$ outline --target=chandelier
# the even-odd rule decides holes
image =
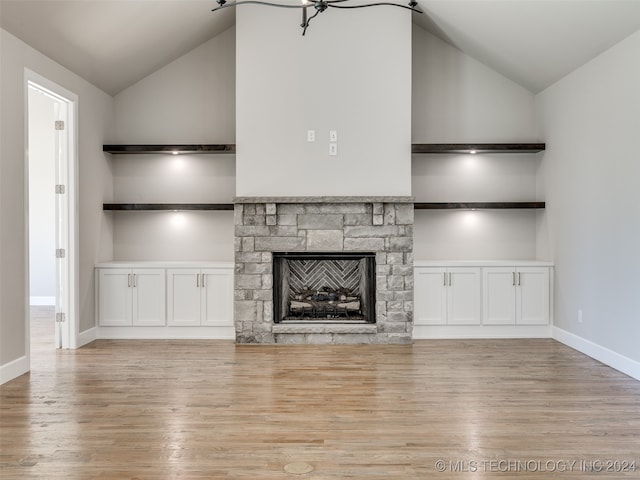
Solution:
[[[417,13],[424,13],[418,8],[418,4],[416,0],[410,0],[408,5],[404,5],[391,2],[385,2],[361,4],[346,4],[351,0],[301,0],[301,4],[287,4],[256,0],[240,0],[227,3],[227,0],[216,0],[219,6],[211,11],[216,11],[226,8],[249,4],[270,6],[281,8],[293,8],[302,10],[302,23],[299,25],[303,28],[302,35],[304,36],[310,23],[315,17],[329,8],[346,9],[351,9],[372,7],[379,6],[392,6],[407,9]],[[314,14],[308,15],[308,8],[316,9]]]

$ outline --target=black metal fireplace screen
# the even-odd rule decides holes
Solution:
[[[274,319],[275,323],[309,321],[314,322],[375,323],[375,253],[345,253],[339,252],[323,253],[273,253],[274,301]]]

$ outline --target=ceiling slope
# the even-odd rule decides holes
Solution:
[[[0,0],[0,25],[6,30],[112,96],[232,26],[236,19],[232,8],[215,14],[210,11],[216,3],[212,0],[109,0]]]
[[[630,35],[640,29],[640,0],[419,0],[426,15],[413,15],[416,23],[474,58],[535,93],[539,92]]]
[[[51,58],[110,94],[114,95],[230,27],[236,22],[233,8],[211,14],[215,0],[0,0],[0,26]],[[414,22],[505,76],[536,93],[551,85],[567,74],[640,29],[640,0],[419,0],[425,15],[413,15]]]

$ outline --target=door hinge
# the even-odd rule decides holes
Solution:
[[[65,130],[65,122],[61,120],[58,120],[54,122],[55,128],[56,131],[60,131]]]
[[[55,193],[58,194],[64,194],[66,193],[66,189],[65,185],[59,184],[60,185],[55,185]]]
[[[66,314],[61,312],[57,313],[55,318],[57,323],[62,323],[66,322]]]
[[[61,249],[56,249],[56,258],[65,258],[66,254],[66,253],[65,249],[59,248]]]

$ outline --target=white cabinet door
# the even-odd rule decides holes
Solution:
[[[494,267],[483,269],[483,324],[488,325],[515,325],[516,321],[516,274],[514,269],[510,267]]]
[[[447,301],[446,268],[428,267],[419,267],[414,269],[414,305],[415,325],[442,325],[446,324],[447,316]]]
[[[133,325],[140,326],[161,326],[165,325],[166,312],[165,297],[165,269],[136,269],[132,271],[133,278],[132,282],[133,304]]]
[[[132,277],[130,269],[100,269],[98,277],[99,285],[98,311],[99,319],[99,325],[104,326],[127,326],[132,325]]]
[[[481,274],[479,268],[457,268],[419,267],[414,270],[414,287],[415,325],[479,325],[481,316]]]
[[[168,306],[167,319],[168,325],[181,326],[193,326],[201,324],[201,300],[200,269],[167,269],[167,276],[168,295],[167,302]]]
[[[518,285],[516,299],[516,312],[517,324],[528,325],[545,325],[549,323],[549,268],[536,267],[519,267],[517,270],[517,281]]]
[[[203,269],[201,276],[202,290],[201,299],[202,325],[216,325],[233,326],[233,272],[228,270],[214,269]]]
[[[448,280],[447,295],[447,324],[454,325],[479,325],[481,320],[481,273],[479,268],[449,268],[447,271]]]
[[[487,325],[547,325],[550,319],[549,288],[549,267],[528,267],[506,268],[493,267],[484,269],[483,280],[484,284],[483,315],[483,323]]]

